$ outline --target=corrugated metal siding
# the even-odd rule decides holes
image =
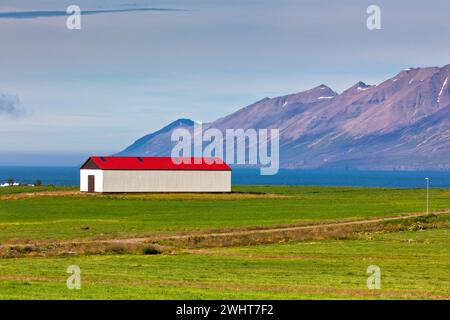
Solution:
[[[116,170],[112,171],[103,171],[103,192],[231,192],[231,171],[161,171],[123,170]]]

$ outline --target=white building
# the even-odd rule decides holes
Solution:
[[[13,183],[11,184],[7,183],[3,183],[5,184],[0,184],[0,187],[5,187],[16,186],[20,186],[20,183]]]
[[[178,159],[167,157],[90,157],[80,169],[80,191],[85,192],[103,192],[107,193],[120,192],[216,192],[231,192],[231,168],[225,163],[218,159],[189,158]]]

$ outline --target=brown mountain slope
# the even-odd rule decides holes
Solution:
[[[217,128],[221,130],[243,128],[278,128],[280,132],[280,159],[282,167],[298,168],[337,167],[368,169],[450,169],[450,65],[440,68],[418,68],[405,70],[376,86],[370,86],[360,82],[342,93],[338,94],[324,85],[299,93],[273,98],[266,98],[204,126]],[[193,123],[188,120],[180,120],[154,134],[142,138],[122,152],[121,155],[170,155],[171,143],[170,134],[179,124],[186,128],[192,128]]]

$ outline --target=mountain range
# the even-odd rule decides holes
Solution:
[[[266,129],[275,128],[280,129],[280,166],[284,168],[330,168],[380,170],[446,170],[450,168],[450,65],[442,67],[412,68],[402,71],[394,77],[376,85],[370,85],[360,82],[339,94],[324,84],[306,91],[273,98],[265,98],[224,117],[203,125],[204,129],[209,128],[216,128],[221,130],[243,128]],[[193,130],[194,122],[189,119],[178,119],[160,130],[139,139],[117,155],[140,156],[169,156],[174,145],[171,141],[171,132],[178,127]]]

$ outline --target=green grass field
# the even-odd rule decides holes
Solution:
[[[283,195],[279,198],[261,195],[248,199],[245,194],[237,194],[232,198],[227,195],[207,195],[203,198],[192,199],[188,196],[175,196],[168,194],[142,196],[100,196],[96,197],[74,196],[37,197],[5,200],[0,198],[0,241],[19,241],[31,239],[66,239],[97,236],[110,237],[139,236],[163,232],[223,228],[236,228],[285,224],[321,222],[347,219],[352,220],[373,217],[382,217],[425,210],[426,195],[424,190],[418,189],[337,188],[327,187],[259,187],[234,187],[235,192],[256,192]],[[450,208],[450,190],[434,189],[431,194],[431,210]],[[23,192],[29,192],[30,188],[25,188]],[[19,193],[20,187],[13,192]]]
[[[443,215],[435,219],[439,224],[424,228],[412,225],[411,231],[358,233],[349,237],[221,248],[178,249],[158,255],[125,254],[0,258],[0,299],[296,299],[307,298],[330,299],[352,298],[375,299],[413,298],[424,299],[450,299],[450,215]],[[352,220],[399,215],[425,210],[425,191],[416,189],[342,188],[320,187],[250,187],[234,187],[235,194],[201,195],[110,195],[86,196],[70,193],[74,188],[39,188],[39,195],[27,194],[37,191],[32,188],[0,188],[0,244],[46,240],[56,242],[71,239],[131,237],[150,234],[187,232],[197,230],[240,228]],[[431,194],[431,210],[450,209],[450,190],[432,189]],[[82,273],[82,290],[68,290],[66,286],[67,267],[71,265],[79,265]],[[382,290],[368,290],[366,286],[368,265],[379,265],[382,273]],[[56,192],[51,196],[41,194],[46,192]]]
[[[0,299],[90,299],[94,298],[109,299],[279,299],[324,298],[330,299],[345,298],[450,298],[450,228],[417,232],[403,232],[392,234],[378,235],[369,240],[332,240],[231,248],[209,249],[194,253],[183,253],[171,255],[115,255],[45,258],[25,258],[0,260]],[[80,266],[82,274],[82,290],[70,290],[66,289],[67,267],[74,264]],[[368,265],[377,265],[381,268],[382,290],[368,290],[366,286]]]

